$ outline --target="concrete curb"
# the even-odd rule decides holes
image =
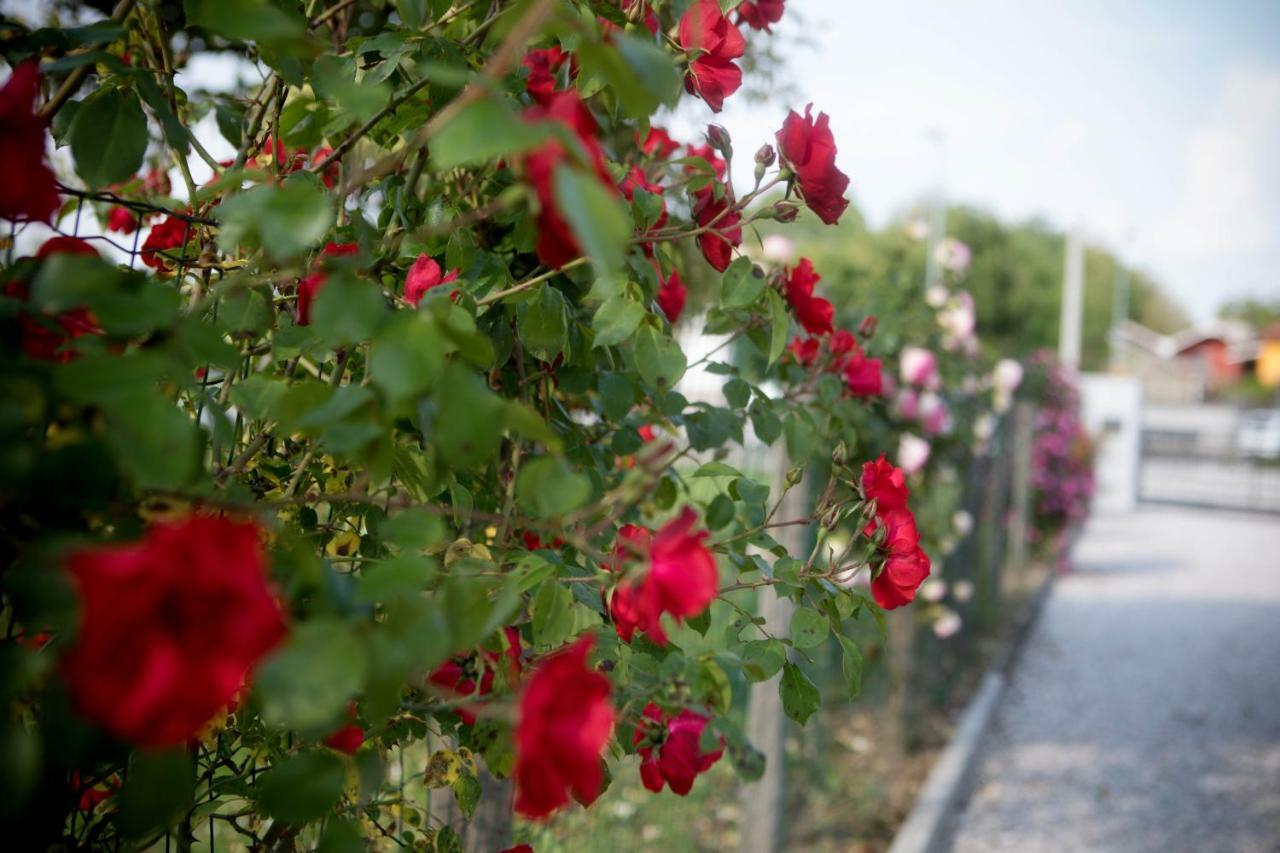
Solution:
[[[957,810],[968,792],[979,752],[1006,687],[1009,673],[1052,588],[1053,575],[1051,575],[1034,595],[1008,646],[985,675],[977,693],[965,709],[954,736],[935,764],[910,814],[896,835],[888,853],[940,853],[945,849]]]

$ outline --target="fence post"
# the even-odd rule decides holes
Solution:
[[[747,738],[765,757],[765,772],[759,780],[743,786],[740,796],[741,853],[771,853],[780,848],[785,771],[785,722],[778,690],[781,673],[768,680],[753,685],[750,692],[746,731]],[[773,636],[786,637],[794,603],[777,595],[772,587],[765,586],[757,591],[759,614],[765,621],[764,627]],[[807,489],[801,483],[787,492],[777,513],[779,519],[802,518],[808,513]],[[800,552],[806,545],[806,527],[797,525],[779,528],[774,538],[792,554]],[[770,455],[775,470],[774,487],[779,490],[785,487],[788,459],[785,449],[779,444]]]
[[[1014,571],[1020,571],[1026,566],[1028,534],[1031,506],[1031,464],[1034,410],[1029,402],[1019,402],[1014,409],[1013,418],[1014,422],[1012,472],[1012,511],[1009,526],[1008,562]]]

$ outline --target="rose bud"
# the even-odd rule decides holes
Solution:
[[[755,154],[755,162],[759,165],[766,167],[772,166],[776,159],[776,151],[772,145],[766,143]]]

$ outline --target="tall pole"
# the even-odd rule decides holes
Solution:
[[[1111,324],[1109,338],[1109,362],[1113,371],[1120,367],[1121,355],[1121,330],[1128,317],[1129,308],[1130,272],[1127,266],[1117,256],[1115,280],[1113,286],[1113,300]]]
[[[1084,243],[1078,229],[1070,233],[1066,242],[1059,342],[1059,360],[1065,366],[1074,370],[1080,366],[1083,311],[1084,269]]]

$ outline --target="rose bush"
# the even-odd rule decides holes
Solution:
[[[932,569],[910,503],[889,411],[896,346],[866,313],[838,324],[815,265],[748,258],[753,229],[810,211],[824,224],[840,221],[848,185],[825,114],[781,114],[775,139],[761,141],[753,187],[734,186],[732,141],[719,126],[682,145],[651,121],[687,91],[693,109],[717,111],[741,84],[742,23],[766,31],[784,15],[783,2],[540,0],[506,3],[187,1],[178,14],[123,1],[110,19],[76,28],[15,28],[3,45],[11,71],[0,95],[1,213],[30,244],[48,221],[91,242],[56,237],[4,266],[0,446],[5,642],[3,649],[5,816],[42,843],[84,846],[212,836],[261,847],[359,849],[361,836],[454,850],[458,829],[423,816],[427,788],[447,787],[465,819],[478,807],[480,769],[514,781],[513,811],[536,821],[594,798],[620,772],[682,795],[721,754],[747,779],[762,771],[732,700],[734,690],[777,675],[785,713],[803,724],[818,706],[806,651],[846,624],[910,602]],[[733,343],[696,364],[723,379],[723,404],[689,400],[678,384],[691,365],[672,329],[696,307],[705,330]],[[208,50],[262,72],[261,84],[229,94],[200,90],[179,74]],[[784,449],[794,467],[778,489],[725,461],[746,434]],[[803,637],[774,637],[753,614],[751,595],[767,586],[796,601]],[[814,547],[790,555],[772,533],[799,525]],[[798,517],[778,517],[789,489],[811,497]],[[852,691],[862,658],[842,641]],[[50,170],[47,143],[75,172]]]

